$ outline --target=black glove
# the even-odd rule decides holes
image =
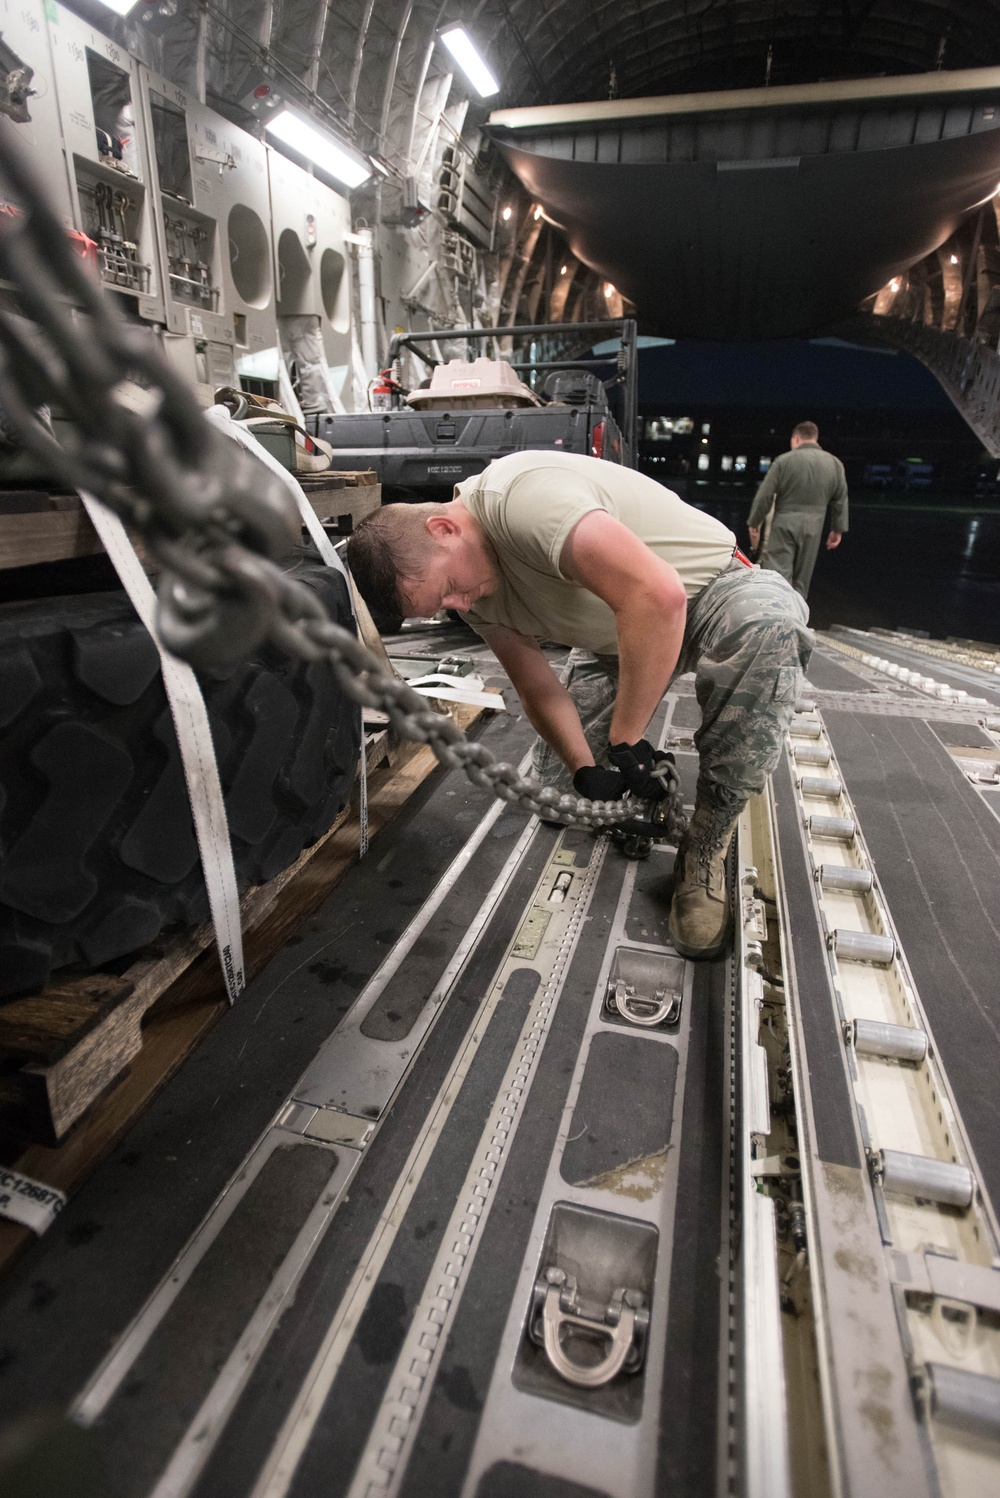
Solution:
[[[625,795],[626,783],[622,775],[616,770],[611,770],[598,766],[584,766],[577,770],[573,778],[573,787],[577,794],[590,800],[617,801]]]
[[[673,755],[655,749],[643,739],[632,745],[625,743],[609,745],[608,756],[615,768],[620,771],[626,787],[633,794],[645,800],[658,801],[665,798],[669,793],[671,785],[677,780]]]

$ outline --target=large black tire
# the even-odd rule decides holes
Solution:
[[[72,963],[98,967],[150,943],[166,926],[204,921],[209,911],[177,743],[160,673],[157,650],[122,592],[11,604],[0,611],[0,996],[43,986],[52,970]],[[350,795],[359,746],[359,714],[326,665],[304,663],[267,646],[223,681],[201,678],[219,764],[240,888],[272,878],[327,829]],[[310,560],[297,563],[295,574],[320,595],[333,620],[352,628],[346,583],[341,573]]]

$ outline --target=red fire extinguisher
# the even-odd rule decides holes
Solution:
[[[370,408],[374,411],[387,411],[394,408],[396,396],[400,393],[401,387],[393,378],[391,368],[381,371],[369,387],[369,396]]]

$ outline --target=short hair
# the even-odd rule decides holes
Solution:
[[[818,426],[813,421],[805,421],[797,424],[793,430],[792,435],[800,437],[804,441],[817,441],[819,434]]]
[[[398,633],[405,615],[406,603],[400,584],[407,579],[416,580],[422,577],[432,554],[441,549],[427,531],[426,522],[431,515],[445,512],[446,506],[439,503],[393,503],[376,510],[361,521],[347,543],[347,562],[356,585],[367,605],[377,628],[383,634]]]

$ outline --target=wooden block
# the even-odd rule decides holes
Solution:
[[[345,474],[349,484],[356,487],[371,487],[376,486],[380,487],[377,475],[374,470],[364,470]]]
[[[105,549],[81,501],[68,496],[48,496],[51,508],[45,511],[11,514],[0,513],[0,570],[101,553]],[[147,573],[155,571],[140,537],[130,527],[128,533],[141,564]]]
[[[312,488],[330,485],[353,487],[365,487],[379,484],[375,470],[337,470],[331,469],[320,473],[300,476],[300,481],[307,492]]]
[[[53,1140],[58,1141],[102,1093],[116,1081],[142,1047],[141,1022],[145,1010],[154,999],[147,992],[137,991],[114,1009],[65,1055],[50,1065],[31,1063],[21,1068],[20,1075],[24,1082],[30,1111],[36,1118],[43,1107],[50,1124]],[[159,988],[154,978],[149,987]]]
[[[98,553],[104,548],[83,508],[77,510],[0,514],[0,570]]]
[[[0,570],[101,553],[103,546],[78,496],[49,494],[45,491],[0,491]],[[355,524],[381,505],[381,489],[374,471],[299,476],[308,497],[320,520],[345,517]],[[133,533],[132,538],[144,567],[147,563],[141,544]]]
[[[81,1040],[107,1015],[133,993],[133,984],[126,978],[100,974],[50,983],[43,994],[8,1001],[0,1007],[0,1053],[5,1059],[52,1064]]]
[[[353,525],[381,506],[381,486],[376,483],[360,487],[336,486],[320,490],[311,486],[305,490],[309,502],[321,520],[328,520],[335,517],[350,516]]]
[[[307,496],[320,495],[329,491],[340,490],[348,487],[348,475],[343,473],[334,473],[330,471],[316,474],[303,474],[298,476],[300,485]]]
[[[19,514],[44,512],[54,509],[73,508],[65,502],[63,496],[53,496],[43,490],[22,490],[0,489],[0,514]],[[77,498],[76,507],[81,503]]]
[[[380,730],[366,734],[366,760],[369,776],[373,770],[384,762],[390,759],[390,733],[384,728]]]

